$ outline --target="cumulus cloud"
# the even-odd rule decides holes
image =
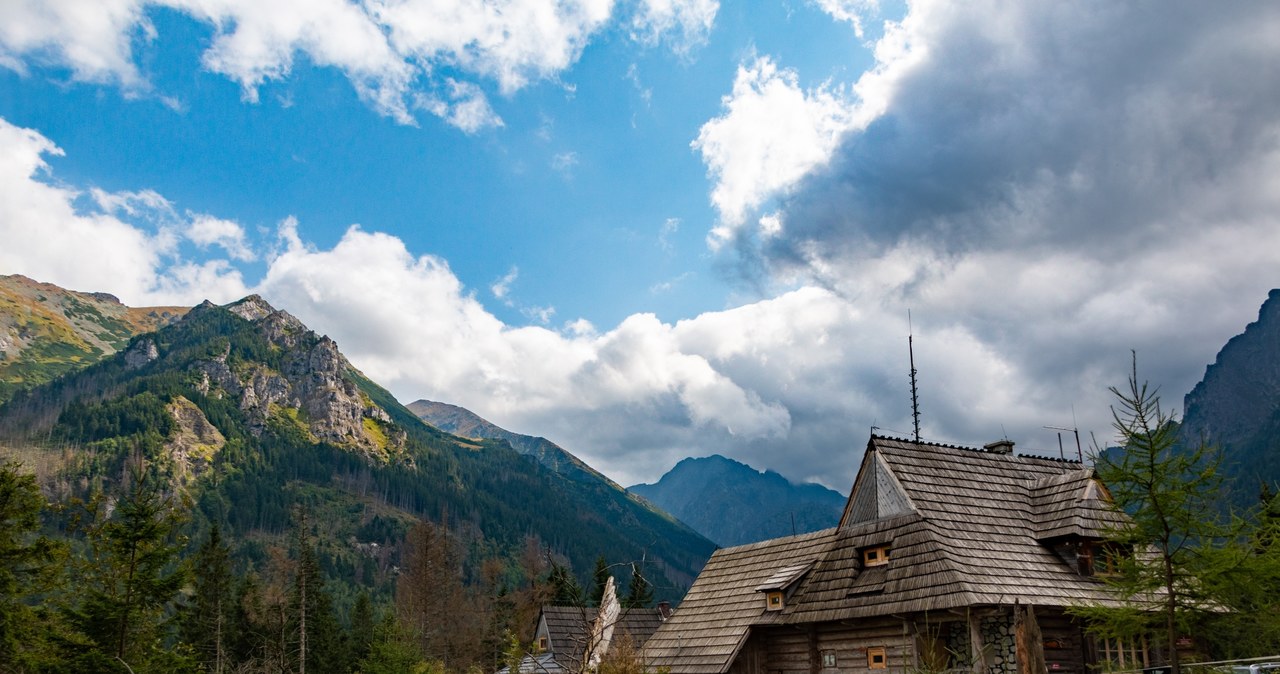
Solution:
[[[145,88],[145,82],[133,62],[131,40],[136,33],[152,37],[155,31],[143,14],[142,3],[137,0],[97,0],[58,2],[43,0],[13,0],[0,9],[0,65],[25,74],[27,59],[69,67],[74,79],[87,82],[118,83],[128,91]]]
[[[133,51],[135,37],[154,38],[157,31],[146,15],[155,8],[170,8],[214,27],[213,42],[200,58],[203,66],[240,84],[246,101],[256,102],[263,83],[288,78],[299,55],[316,66],[340,69],[369,107],[403,124],[413,124],[415,105],[468,133],[503,125],[480,86],[480,81],[492,82],[503,95],[510,95],[533,82],[555,78],[575,63],[586,46],[613,19],[613,0],[359,0],[275,0],[269,3],[244,0],[18,0],[0,5],[0,66],[27,73],[29,63],[69,67],[75,80],[118,84],[133,94],[151,89]],[[630,25],[637,40],[647,43],[666,41],[680,54],[703,39],[712,26],[718,5],[714,0],[641,0]],[[465,78],[439,75],[439,71],[463,73]]]
[[[715,183],[711,197],[722,221],[710,234],[709,241],[715,248],[738,235],[750,211],[787,190],[808,173],[827,162],[841,137],[852,123],[851,104],[840,89],[824,85],[808,91],[800,88],[796,71],[779,68],[770,57],[758,57],[752,63],[739,66],[731,94],[723,98],[724,113],[704,124],[692,146],[700,152]]]
[[[215,245],[221,247],[232,259],[240,261],[252,261],[257,257],[248,244],[243,227],[237,223],[204,214],[194,214],[191,219],[186,235],[192,241],[201,246]]]
[[[709,122],[698,142],[714,182],[711,197],[724,219],[710,236],[713,244],[731,237],[745,269],[776,280],[817,283],[867,311],[888,315],[912,307],[923,342],[948,354],[941,373],[920,367],[938,400],[926,416],[931,431],[945,438],[969,438],[995,417],[1029,435],[1042,425],[1064,425],[1075,405],[1082,426],[1107,434],[1105,387],[1122,379],[1129,348],[1138,349],[1140,369],[1175,400],[1195,383],[1218,348],[1256,314],[1280,262],[1280,172],[1280,124],[1273,113],[1280,101],[1280,77],[1273,65],[1280,56],[1280,8],[1267,3],[1242,3],[1225,10],[1195,2],[1165,3],[1159,10],[1131,5],[960,3],[918,0],[901,22],[890,23],[876,47],[877,64],[854,84],[848,124],[832,127],[824,150],[788,160],[759,161],[735,174],[729,142],[706,143],[708,127],[732,138],[770,138],[778,125],[763,115],[737,115],[736,101],[765,102],[763,77],[738,77],[723,116]],[[793,79],[779,87],[792,102],[801,100]],[[770,153],[741,151],[757,160]],[[760,222],[755,232],[741,223]]]
[[[62,150],[36,130],[20,128],[0,117],[0,241],[0,269],[80,290],[108,290],[132,305],[196,303],[206,296],[222,301],[244,293],[239,272],[222,263],[170,265],[178,240],[172,228],[178,217],[168,200],[152,191],[109,193],[99,190],[90,192],[95,209],[79,208],[83,191],[55,182],[43,157],[63,155]],[[134,222],[135,216],[147,222],[141,225]]]

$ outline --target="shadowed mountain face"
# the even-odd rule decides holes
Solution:
[[[568,476],[512,449],[506,440],[460,438],[426,424],[351,365],[333,340],[315,333],[296,318],[253,295],[224,307],[203,303],[172,324],[125,340],[112,355],[41,385],[22,389],[0,408],[0,442],[34,463],[55,456],[59,463],[45,474],[62,494],[112,485],[131,466],[145,465],[192,498],[194,519],[214,522],[249,555],[265,555],[263,546],[284,545],[294,507],[304,505],[320,523],[322,566],[336,570],[334,580],[389,590],[405,531],[418,518],[444,522],[479,555],[512,559],[532,540],[585,577],[598,555],[616,563],[644,559],[646,573],[664,598],[678,599],[716,546],[692,530],[626,493],[566,453],[561,462],[580,476]]]
[[[119,350],[135,335],[151,331],[175,321],[188,311],[185,307],[129,308],[109,294],[70,291],[48,283],[41,283],[20,275],[0,276],[0,403],[9,398],[14,391],[44,383],[60,375],[93,363]]]
[[[1247,325],[1243,333],[1234,337],[1220,350],[1214,363],[1208,366],[1204,377],[1184,399],[1184,415],[1181,430],[1185,443],[1196,443],[1203,439],[1222,446],[1225,451],[1223,473],[1232,480],[1230,500],[1237,505],[1249,505],[1256,501],[1262,482],[1274,488],[1280,480],[1280,289],[1272,290],[1260,310],[1258,320]]]
[[[745,464],[717,455],[684,459],[656,483],[635,485],[628,490],[653,502],[720,545],[733,546],[784,536],[821,530],[838,524],[846,499],[844,495],[817,484],[794,484],[772,471],[760,472]]]

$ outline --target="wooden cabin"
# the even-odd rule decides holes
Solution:
[[[1013,442],[996,442],[979,449],[872,436],[839,525],[834,529],[719,550],[713,555],[676,611],[646,643],[643,655],[650,668],[669,668],[671,674],[876,674],[960,671],[987,674],[1016,673],[1015,611],[1039,627],[1035,642],[1050,674],[1085,674],[1090,666],[1109,659],[1116,668],[1133,669],[1149,665],[1143,643],[1095,642],[1063,609],[1077,603],[1114,603],[1097,574],[1107,569],[1101,543],[1106,529],[1122,521],[1107,505],[1109,495],[1091,468],[1074,461],[1013,454]]]
[[[591,607],[563,606],[548,605],[541,608],[535,632],[533,652],[522,660],[519,670],[521,674],[576,674],[591,669],[584,660],[586,648],[591,641],[593,628],[598,625],[599,608]],[[613,627],[612,638],[615,645],[625,639],[638,651],[656,630],[670,610],[665,601],[656,608],[621,609],[615,620],[611,621]],[[509,674],[508,668],[503,667],[497,674]]]

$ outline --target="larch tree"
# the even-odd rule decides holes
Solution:
[[[1201,622],[1223,606],[1213,591],[1229,568],[1223,565],[1223,542],[1237,540],[1240,530],[1221,515],[1218,497],[1222,481],[1217,471],[1221,453],[1206,443],[1182,447],[1175,418],[1161,407],[1157,390],[1137,378],[1136,359],[1126,389],[1110,388],[1118,403],[1111,409],[1119,446],[1108,450],[1094,447],[1095,470],[1110,490],[1114,507],[1127,515],[1127,523],[1108,533],[1116,573],[1105,579],[1129,608],[1117,609],[1094,607],[1083,610],[1095,634],[1128,638],[1150,633],[1165,653],[1173,674],[1181,674],[1177,637],[1193,633]]]

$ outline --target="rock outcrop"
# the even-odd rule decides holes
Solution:
[[[377,460],[390,460],[405,444],[404,432],[390,423],[390,417],[361,391],[350,374],[354,369],[330,337],[317,335],[290,313],[275,309],[259,296],[253,295],[225,307],[232,313],[254,324],[271,347],[279,350],[278,366],[274,368],[263,362],[228,362],[230,350],[196,362],[192,367],[198,378],[197,387],[204,395],[231,396],[245,414],[251,432],[261,434],[273,423],[294,424],[314,440],[355,449]]]

